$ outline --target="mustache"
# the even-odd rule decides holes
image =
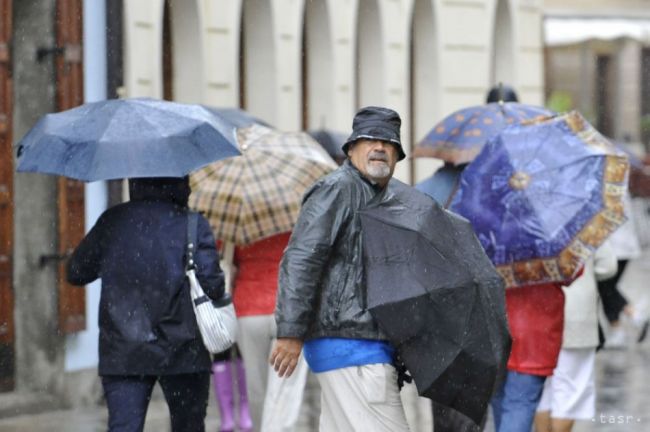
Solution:
[[[377,160],[385,162],[388,162],[388,157],[385,152],[373,151],[368,156],[368,160]]]

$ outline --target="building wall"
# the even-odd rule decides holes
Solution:
[[[501,79],[517,87],[523,102],[541,104],[543,99],[540,0],[168,0],[171,17],[172,85],[175,100],[233,107],[242,106],[282,130],[325,127],[349,133],[354,111],[366,104],[386,105],[399,111],[403,119],[402,137],[407,151],[442,117],[461,107],[483,103],[487,89]],[[54,396],[52,404],[86,404],[96,400],[99,390],[96,374],[96,315],[98,286],[88,287],[88,330],[67,338],[57,332],[56,266],[39,267],[39,256],[56,253],[57,227],[56,178],[19,172],[15,178],[15,261],[14,265],[17,393]],[[44,114],[55,109],[52,58],[38,64],[35,59],[35,48],[54,46],[54,0],[42,1],[14,1],[14,72],[15,94],[14,136],[18,139]],[[124,1],[124,97],[163,97],[163,40],[165,0]],[[398,164],[397,177],[408,182],[421,179],[433,173],[440,162],[428,159]],[[90,226],[105,204],[105,186],[97,184],[87,187],[87,221]],[[104,97],[86,89],[87,96],[95,100]]]
[[[63,388],[64,338],[57,330],[57,268],[55,264],[40,266],[39,261],[40,255],[57,253],[57,179],[51,176],[28,173],[16,173],[14,179],[15,215],[14,277],[16,341],[16,391],[26,393],[58,394]],[[21,138],[41,116],[55,109],[54,65],[51,56],[40,62],[36,60],[36,47],[54,47],[54,0],[44,1],[26,1],[14,2],[13,68],[14,90],[14,119],[13,126],[15,142]]]
[[[650,17],[650,10],[647,0],[600,0],[596,1],[588,0],[543,0],[545,14],[556,16],[568,16],[591,17],[595,16],[610,17],[616,16],[633,18]]]
[[[241,106],[280,129],[286,130],[325,127],[348,132],[354,113],[361,105],[378,104],[395,108],[403,118],[402,136],[407,152],[444,115],[464,106],[483,103],[486,91],[494,82],[503,81],[516,86],[523,102],[538,104],[543,102],[543,66],[540,0],[266,0],[189,0],[182,3],[170,1],[174,58],[179,59],[173,74],[174,98],[186,102],[197,102],[220,106]],[[125,3],[125,95],[161,97],[163,84],[162,43],[164,0],[142,0]],[[404,181],[418,180],[431,174],[437,165],[436,160],[423,160],[412,165],[405,161],[398,165],[396,176]],[[191,60],[179,60],[189,52]]]
[[[616,137],[620,139],[628,137],[635,142],[640,142],[641,89],[641,55],[642,45],[637,41],[628,38],[618,41],[615,57],[616,61],[616,80],[613,84],[616,97],[614,104],[614,110],[617,120],[614,124],[614,132]]]
[[[567,19],[591,25],[582,27],[587,34],[567,42],[549,41],[554,44],[546,48],[546,59],[547,95],[555,91],[561,91],[570,95],[574,103],[574,107],[582,112],[588,119],[595,121],[598,110],[609,109],[612,114],[612,126],[609,135],[618,140],[630,139],[638,143],[641,139],[640,127],[642,83],[650,78],[650,71],[642,72],[641,55],[643,48],[650,46],[647,32],[636,29],[647,27],[650,16],[650,5],[647,0],[600,0],[596,2],[585,0],[543,0],[544,16],[559,22]],[[597,78],[596,61],[598,55],[610,56],[610,75],[606,84],[607,91],[610,96],[607,107],[599,107],[595,98]],[[601,28],[594,29],[594,22],[607,22],[609,26],[603,34]],[[606,35],[607,40],[602,40],[602,34]],[[577,31],[574,25],[571,30]]]
[[[621,38],[612,41],[590,40],[575,44],[546,47],[546,69],[547,83],[546,92],[548,96],[555,92],[561,92],[570,96],[574,108],[578,110],[597,127],[597,112],[602,109],[610,109],[612,124],[610,136],[621,141],[629,139],[634,142],[640,142],[641,90],[642,79],[641,55],[643,43],[629,38]],[[597,106],[597,73],[596,64],[598,56],[609,56],[611,62],[609,79],[606,85],[610,98],[607,102],[609,106]]]

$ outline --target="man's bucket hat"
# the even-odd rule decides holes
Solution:
[[[399,114],[393,110],[382,107],[369,106],[360,109],[356,114],[353,121],[353,132],[342,147],[343,150],[346,155],[350,145],[360,139],[376,140],[388,142],[394,145],[398,151],[398,160],[403,160],[406,156],[401,145],[400,134],[401,120]]]

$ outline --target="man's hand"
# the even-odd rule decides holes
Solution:
[[[271,364],[280,377],[290,377],[297,365],[303,344],[302,340],[295,338],[278,338],[275,343],[269,360]]]

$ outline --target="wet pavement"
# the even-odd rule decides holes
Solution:
[[[647,372],[650,366],[650,340],[640,344],[630,343],[625,349],[601,351],[597,356],[597,397],[596,416],[589,421],[577,422],[574,432],[650,432],[650,385]],[[97,432],[106,430],[106,410],[103,405],[84,409],[57,411],[0,419],[0,432]],[[646,281],[650,280],[650,251],[642,257],[630,263],[622,282],[625,295],[636,304],[643,303],[650,288]],[[433,430],[427,400],[416,397],[412,387],[402,393],[409,422],[414,432]],[[319,408],[319,393],[317,381],[310,375],[296,432],[317,431]],[[168,412],[158,388],[148,411],[145,432],[160,432],[169,431]],[[217,431],[219,426],[218,411],[212,393],[206,423],[206,431]],[[484,432],[494,432],[490,421]],[[629,327],[631,335],[635,329]]]

